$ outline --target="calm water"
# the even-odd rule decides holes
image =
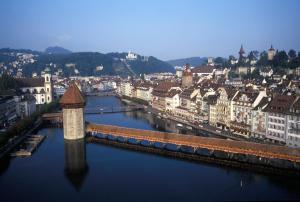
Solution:
[[[150,154],[136,152],[97,144],[86,144],[82,141],[76,142],[64,142],[62,128],[43,128],[38,133],[48,136],[31,158],[13,158],[0,162],[0,201],[221,201],[244,200],[293,200],[300,199],[300,182],[291,178],[262,175],[252,172],[213,165],[189,162]],[[149,114],[145,114],[141,112],[93,115],[86,116],[86,120],[93,122],[117,125],[144,129],[177,130],[174,123],[165,123]],[[121,104],[116,98],[110,97],[103,98],[89,97],[87,107],[98,106],[117,106]]]

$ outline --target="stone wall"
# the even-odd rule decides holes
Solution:
[[[85,134],[84,115],[84,113],[83,108],[76,108],[74,109],[63,109],[63,114],[64,138],[67,139],[72,140],[84,138]]]

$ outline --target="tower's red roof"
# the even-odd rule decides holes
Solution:
[[[62,108],[70,108],[74,107],[74,108],[78,107],[82,107],[85,105],[85,101],[84,97],[81,92],[78,88],[76,84],[74,83],[70,85],[68,89],[64,94],[60,100],[60,104]]]

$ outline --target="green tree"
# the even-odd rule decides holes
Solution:
[[[284,50],[283,51],[279,51],[274,57],[273,62],[273,66],[277,68],[280,67],[284,68],[287,67],[288,61],[288,56]]]
[[[290,51],[289,49],[288,56],[292,59],[293,59],[297,57],[296,51],[292,49]]]
[[[4,72],[0,78],[0,91],[3,91],[12,89],[16,89],[18,88],[18,84],[16,80],[11,76],[5,73]]]
[[[257,63],[258,66],[265,66],[269,65],[268,56],[267,52],[265,51],[264,51],[260,53],[260,58]]]

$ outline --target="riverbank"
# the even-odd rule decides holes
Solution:
[[[172,116],[156,109],[151,107],[150,105],[144,105],[144,109],[147,113],[151,113],[163,120],[166,119],[174,121],[177,123],[182,125],[182,127],[184,126],[186,130],[192,130],[187,127],[191,127],[196,130],[201,134],[202,134],[206,136],[210,134],[214,134],[213,135],[218,137],[241,141],[251,141],[251,140],[250,139],[231,134],[230,134],[226,131],[221,131],[221,129],[212,126],[208,124],[199,124],[197,125],[193,123],[178,118],[174,116]],[[131,106],[132,104],[141,105],[141,103],[135,101],[135,99],[131,99],[130,97],[125,97],[115,96],[125,103],[128,104],[128,100]],[[259,142],[257,141],[252,141],[253,142]]]
[[[18,122],[9,128],[5,133],[1,134],[0,143],[0,159],[10,152],[13,149],[18,145],[22,143],[27,135],[29,135],[38,130],[42,124],[42,122],[41,118],[42,114],[50,112],[54,110],[58,107],[58,101],[54,101],[54,102],[40,106],[39,107],[37,111],[30,116],[18,121]]]

